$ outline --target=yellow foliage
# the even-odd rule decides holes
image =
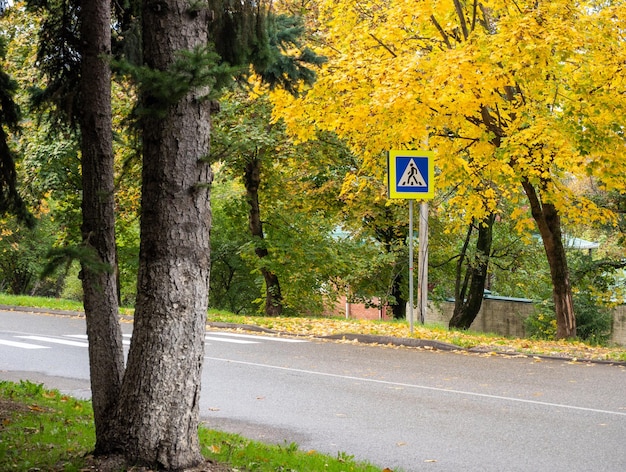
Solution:
[[[626,27],[625,2],[586,2],[521,0],[513,3],[502,0],[481,1],[479,10],[471,10],[477,2],[463,2],[464,16],[458,16],[453,0],[389,0],[385,1],[319,0],[316,20],[318,52],[328,57],[316,84],[297,98],[276,90],[272,95],[275,119],[282,118],[297,140],[310,140],[318,129],[332,130],[347,141],[355,153],[361,157],[364,174],[379,174],[386,164],[380,157],[384,150],[421,147],[426,140],[437,151],[437,188],[455,188],[461,197],[453,202],[474,217],[492,210],[503,195],[516,200],[522,178],[530,180],[569,220],[611,222],[614,217],[583,198],[568,191],[563,182],[593,177],[600,188],[626,192],[626,143],[620,123],[626,111],[625,77],[626,49],[623,44]],[[344,186],[344,193],[361,189],[352,176]],[[482,193],[470,206],[468,195]],[[518,227],[523,230],[527,220],[519,220]]]

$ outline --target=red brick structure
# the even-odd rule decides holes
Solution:
[[[387,313],[387,307],[380,309],[373,307],[368,307],[362,303],[346,303],[346,297],[342,296],[337,301],[332,311],[332,315],[355,319],[378,320],[388,320],[393,318]]]

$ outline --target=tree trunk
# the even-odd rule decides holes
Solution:
[[[211,222],[210,199],[211,168],[202,157],[208,156],[210,131],[210,106],[204,95],[207,91],[193,88],[183,98],[156,113],[146,113],[142,121],[143,151],[141,238],[137,298],[133,336],[118,411],[118,446],[127,459],[160,468],[177,470],[196,466],[201,460],[198,435],[200,384],[203,361],[210,265],[209,231]],[[206,11],[191,10],[187,0],[143,0],[143,26],[144,58],[148,67],[164,72],[177,57],[177,53],[206,45],[208,41],[207,27],[209,20]],[[147,108],[159,98],[145,93],[142,99]]]
[[[395,303],[392,306],[393,319],[406,319],[407,315],[407,311],[406,306],[408,301],[402,294],[402,289],[401,278],[398,274],[398,276],[394,278],[391,288],[391,296],[395,299]]]
[[[265,245],[262,221],[260,215],[260,209],[258,193],[260,182],[261,160],[254,158],[247,162],[244,174],[244,182],[247,194],[247,199],[250,207],[249,214],[249,228],[254,239],[255,249],[255,253],[261,261],[269,255],[268,251]],[[264,278],[266,289],[265,314],[268,316],[281,316],[283,307],[282,302],[282,295],[279,280],[276,274],[269,269],[261,262],[261,272]]]
[[[462,268],[466,259],[466,253],[472,231],[472,225],[469,229],[468,233],[457,268],[454,311],[449,323],[449,328],[469,329],[479,312],[483,302],[485,286],[488,274],[488,268],[493,236],[493,226],[495,219],[495,214],[490,214],[480,224],[478,228],[478,235],[476,243],[476,256],[474,261],[467,263],[466,273],[461,284]]]
[[[118,398],[123,376],[124,364],[121,329],[119,324],[116,273],[116,258],[114,200],[114,157],[112,147],[111,97],[111,77],[108,59],[110,55],[111,35],[110,1],[95,0],[83,3],[81,10],[81,31],[82,45],[81,112],[80,116],[83,196],[82,205],[82,237],[84,246],[96,256],[97,261],[109,266],[110,270],[102,270],[84,262],[82,266],[83,299],[89,344],[90,374],[96,436],[96,453],[107,453],[110,448],[111,418]]]
[[[574,313],[572,292],[565,250],[562,241],[560,217],[557,210],[553,204],[542,202],[535,188],[528,180],[524,179],[522,184],[530,203],[532,215],[537,224],[543,243],[550,269],[555,307],[557,326],[556,339],[571,338],[576,337],[576,322]]]

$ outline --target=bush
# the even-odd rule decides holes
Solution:
[[[579,293],[574,296],[574,306],[576,315],[577,331],[577,336],[581,339],[594,344],[606,344],[610,337],[612,328],[612,314],[609,308],[598,303],[588,291],[584,293]]]
[[[524,321],[524,325],[526,336],[535,339],[554,339],[556,335],[556,317],[553,303],[551,302],[545,301],[535,307],[534,313]]]
[[[605,344],[611,335],[612,323],[612,313],[607,307],[599,304],[589,292],[575,294],[573,299],[577,328],[577,338],[593,344]],[[556,317],[553,302],[545,301],[535,307],[535,313],[527,318],[524,323],[525,331],[527,336],[534,339],[555,339],[556,333]]]

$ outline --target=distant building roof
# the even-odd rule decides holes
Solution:
[[[573,249],[586,250],[596,249],[600,247],[600,243],[585,240],[580,238],[570,237],[565,237],[565,243],[566,247]]]
[[[585,250],[589,250],[596,249],[600,247],[600,243],[586,240],[579,238],[567,236],[564,236],[563,239],[564,244],[567,249]],[[542,240],[541,235],[537,234],[533,234],[533,236],[536,240],[540,241]]]

